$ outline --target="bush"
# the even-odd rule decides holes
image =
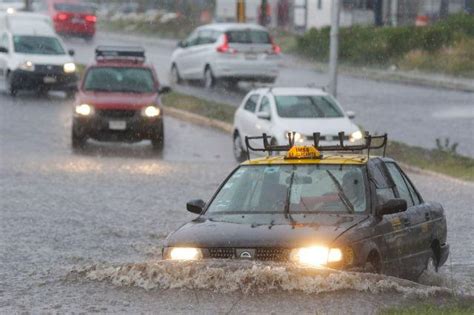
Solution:
[[[466,14],[452,15],[447,19],[426,27],[417,27],[411,26],[378,28],[371,26],[355,26],[348,28],[341,28],[340,33],[340,58],[344,61],[355,64],[378,64],[383,65],[401,60],[409,51],[420,50],[432,53],[439,51],[445,47],[450,46],[459,38],[474,37],[474,17]],[[298,38],[296,51],[315,60],[326,61],[329,54],[330,28],[326,27],[320,30],[312,29],[302,36]]]

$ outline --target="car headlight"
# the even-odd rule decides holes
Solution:
[[[25,61],[19,65],[19,69],[26,71],[28,71],[33,72],[35,69],[35,65],[30,61]]]
[[[81,104],[75,106],[75,113],[82,116],[90,116],[94,114],[94,108],[91,106],[87,104]]]
[[[315,246],[309,247],[296,249],[291,252],[290,257],[292,261],[302,265],[311,266],[323,266],[329,263],[337,262],[342,261],[343,256],[342,251],[338,248],[330,248],[323,246]]]
[[[358,131],[353,132],[350,136],[349,141],[351,142],[355,142],[362,139],[363,137],[363,136],[362,132],[358,130]]]
[[[201,250],[197,248],[183,247],[175,247],[171,248],[167,248],[165,255],[165,259],[176,260],[198,260],[202,258],[202,254]]]
[[[63,67],[64,72],[67,73],[72,73],[76,71],[76,65],[73,63],[65,63]]]
[[[301,133],[295,132],[294,135],[294,139],[295,143],[298,142],[300,143],[304,142],[304,137]],[[285,138],[288,139],[288,133],[292,133],[293,132],[286,131],[285,134]]]
[[[152,106],[148,106],[142,110],[142,115],[146,117],[156,117],[160,115],[160,110],[158,107],[154,106],[150,105]]]

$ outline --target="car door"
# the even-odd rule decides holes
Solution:
[[[430,218],[429,208],[426,204],[421,202],[421,199],[416,191],[409,181],[405,174],[401,170],[394,162],[387,162],[386,165],[395,184],[395,194],[397,198],[401,198],[407,201],[408,209],[404,212],[408,237],[406,242],[403,243],[401,262],[406,267],[403,271],[409,275],[416,275],[421,271],[425,264],[430,249],[431,237],[429,224]]]
[[[255,123],[254,130],[253,130],[255,135],[260,135],[264,133],[265,133],[272,136],[272,118],[271,101],[269,95],[264,95],[261,99],[258,106],[256,113],[257,118]],[[269,115],[269,119],[264,118],[260,118],[257,116],[261,113],[264,113],[268,115]]]
[[[402,212],[385,215],[379,218],[375,228],[375,235],[382,235],[384,242],[384,246],[381,250],[382,259],[387,273],[399,276],[402,272],[401,264],[402,262],[401,258],[403,254],[403,250],[409,237],[406,222],[407,217],[405,212]],[[381,159],[372,159],[369,164],[370,176],[375,185],[375,206],[380,205],[389,200],[396,198],[395,184],[391,177],[387,167]]]
[[[213,47],[216,40],[216,32],[210,29],[203,29],[198,32],[198,41],[197,45],[192,48],[192,77],[196,79],[202,79],[204,76],[204,66],[208,63],[211,56],[211,52],[213,51]]]
[[[197,44],[199,39],[198,35],[198,31],[194,31],[187,39],[183,41],[183,44],[181,48],[181,51],[177,57],[176,60],[179,72],[182,78],[188,79],[192,79],[193,58],[192,53],[193,55],[193,49]]]
[[[4,86],[6,78],[8,67],[8,58],[11,52],[10,49],[8,33],[4,32],[0,35],[0,47],[7,50],[7,51],[0,52],[0,86]]]
[[[244,104],[243,109],[240,115],[240,121],[241,135],[243,140],[247,136],[256,136],[255,130],[256,120],[257,122],[256,111],[257,106],[260,96],[258,93],[250,94]]]

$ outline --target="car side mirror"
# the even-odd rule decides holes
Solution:
[[[377,205],[376,211],[377,215],[381,216],[391,214],[402,212],[406,210],[407,208],[407,204],[406,200],[398,198],[394,199],[391,199],[378,206]]]
[[[257,118],[266,120],[270,120],[271,118],[271,114],[267,112],[259,112],[255,115],[257,115]]]
[[[169,93],[173,90],[168,86],[163,86],[159,88],[158,91],[159,94],[164,94]]]
[[[187,47],[187,43],[184,41],[180,41],[177,43],[177,47],[182,48],[183,48]]]
[[[354,119],[356,115],[354,111],[347,111],[346,114],[347,115],[349,119]]]
[[[75,51],[73,49],[69,49],[71,50],[68,50],[68,54],[71,56],[74,56],[75,55]]]
[[[4,47],[0,47],[0,53],[6,53],[4,54],[8,53],[8,48]]]
[[[189,201],[186,205],[188,211],[192,213],[199,214],[201,214],[204,209],[206,205],[206,204],[203,200],[199,199],[195,200],[193,200]]]

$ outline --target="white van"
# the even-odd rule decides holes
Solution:
[[[70,97],[74,94],[77,88],[78,77],[76,73],[76,67],[72,59],[73,51],[67,51],[64,44],[54,31],[49,18],[45,15],[30,13],[0,14],[0,89],[4,89],[10,95],[15,96],[19,90],[34,90],[44,92],[51,90],[58,90],[65,91]]]

